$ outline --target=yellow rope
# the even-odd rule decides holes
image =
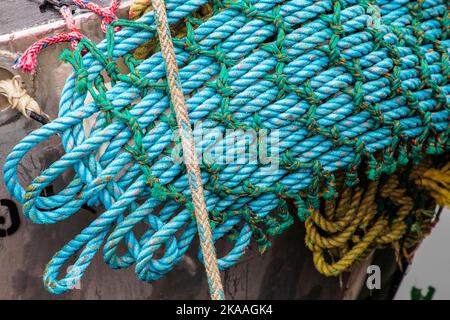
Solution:
[[[305,222],[306,233],[305,242],[308,248],[312,251],[314,264],[319,272],[327,276],[335,276],[350,269],[357,262],[369,255],[374,249],[388,245],[392,246],[396,253],[398,261],[403,257],[409,261],[418,245],[425,235],[429,233],[435,222],[430,211],[436,206],[433,202],[419,206],[415,204],[413,190],[400,186],[401,172],[390,176],[384,184],[378,181],[369,182],[365,190],[360,187],[344,187],[337,203],[332,200],[325,202],[324,210],[315,210]],[[432,168],[433,162],[426,160],[410,174],[409,179],[428,191],[430,195],[440,204],[448,204],[449,163],[441,169]],[[381,204],[391,203],[391,207],[385,208]],[[409,220],[415,221],[413,225],[407,225]]]
[[[170,95],[170,100],[174,108],[177,124],[183,152],[183,158],[187,173],[190,188],[193,207],[197,225],[204,262],[210,288],[211,298],[214,300],[222,300],[225,298],[217,260],[211,228],[211,224],[206,206],[206,204],[198,159],[195,148],[195,143],[187,108],[180,81],[179,73],[167,16],[164,0],[153,0],[153,4],[156,13],[155,16],[158,36],[161,47],[161,52],[165,61],[167,81]]]
[[[337,275],[347,270],[358,261],[364,258],[376,248],[391,245],[396,252],[398,260],[400,256],[410,260],[417,246],[426,234],[430,232],[435,222],[429,212],[434,207],[434,203],[427,208],[417,207],[414,202],[414,195],[408,195],[408,190],[399,186],[399,174],[393,174],[383,185],[378,181],[370,182],[365,189],[360,187],[343,187],[339,201],[334,200],[326,201],[322,212],[316,209],[305,223],[306,231],[305,243],[313,253],[313,258],[316,268],[322,273],[328,276]],[[430,160],[426,160],[410,174],[410,179],[431,196],[440,206],[450,206],[450,163],[440,169],[432,168],[433,164]],[[130,19],[136,19],[153,9],[151,0],[134,0],[129,12]],[[135,59],[145,59],[157,49],[158,42],[156,37],[135,50]],[[211,4],[207,4],[191,15],[195,19],[206,20],[212,13]],[[186,36],[187,21],[172,27],[176,38]],[[396,208],[381,208],[376,198],[388,199]],[[412,218],[415,222],[413,229],[407,223],[408,218]]]
[[[31,112],[49,119],[48,115],[43,112],[36,101],[28,94],[23,85],[22,79],[18,74],[12,78],[5,80],[0,80],[0,95],[5,97],[9,105],[5,110],[10,108],[15,109],[21,113],[29,119]]]
[[[349,269],[353,265],[355,261],[365,253],[368,248],[383,229],[386,223],[384,219],[378,219],[372,228],[368,231],[363,239],[359,242],[336,262],[331,263],[327,263],[321,249],[313,249],[313,261],[318,271],[327,276],[335,276]]]
[[[440,206],[450,206],[450,162],[440,169],[430,168],[423,173],[423,175],[419,176],[415,179],[416,184],[421,187],[427,190]]]
[[[131,5],[129,11],[129,18],[133,20],[135,20],[139,18],[147,12],[152,9],[151,4],[152,0],[134,0],[134,1]]]
[[[136,20],[149,11],[153,10],[152,3],[151,5],[151,0],[135,0],[130,7],[129,12],[129,18],[132,20]],[[152,53],[157,46],[158,42],[156,36],[154,38],[140,46],[135,50],[134,55],[135,58],[140,60],[145,59]]]

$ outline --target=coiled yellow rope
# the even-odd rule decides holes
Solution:
[[[129,19],[136,20],[146,13],[152,10],[153,8],[151,4],[151,0],[135,0],[130,7],[129,12]],[[158,42],[156,38],[154,38],[139,47],[135,50],[134,57],[141,60],[147,58],[156,46]]]
[[[409,261],[413,254],[416,247],[431,230],[435,222],[433,218],[434,201],[418,204],[412,190],[400,186],[401,172],[390,176],[386,182],[381,184],[379,180],[370,182],[365,190],[360,187],[345,187],[338,202],[326,201],[323,211],[315,210],[305,223],[306,229],[305,243],[313,254],[313,261],[318,271],[327,276],[335,276],[350,269],[356,262],[361,260],[377,248],[392,245],[399,261],[401,256]],[[432,168],[432,161],[425,161],[409,175],[409,179],[415,182],[417,186],[423,188],[422,192],[429,192],[430,196],[440,205],[445,205],[449,203],[449,176],[450,164],[445,165],[442,169]],[[383,207],[386,203],[391,203],[391,206]]]

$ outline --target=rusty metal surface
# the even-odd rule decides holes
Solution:
[[[0,299],[204,299],[208,299],[208,290],[203,268],[198,261],[193,246],[179,266],[162,280],[151,284],[141,282],[137,280],[132,268],[125,270],[112,270],[103,261],[101,254],[96,257],[80,284],[80,289],[61,296],[53,296],[44,290],[42,282],[42,272],[46,264],[56,252],[94,219],[97,214],[83,209],[78,214],[63,222],[53,225],[35,225],[20,216],[21,222],[19,229],[15,233],[0,238]],[[252,247],[236,266],[223,273],[226,297],[231,299],[353,299],[357,297],[366,276],[364,264],[355,270],[349,280],[347,275],[342,278],[328,278],[319,274],[313,266],[311,254],[304,244],[304,225],[298,222],[275,241],[270,251],[262,256]],[[39,68],[36,76],[24,76],[28,90],[51,117],[57,117],[59,95],[70,69],[67,65],[59,62],[58,57],[64,44],[46,49],[39,58]],[[62,21],[0,37],[0,79],[8,78],[16,72],[11,67],[17,53],[25,50],[33,41],[46,35],[65,28]],[[5,158],[16,143],[40,125],[11,111],[0,116],[0,168],[4,165]],[[63,153],[59,138],[55,136],[41,145],[24,159],[19,177],[25,184]],[[99,27],[99,18],[86,14],[77,17],[78,21],[91,38],[98,41],[103,37]],[[8,229],[11,225],[11,214],[6,206],[0,206],[0,229]],[[0,199],[12,200],[3,183],[3,172],[0,170]],[[53,186],[55,192],[70,180],[71,174],[67,173],[61,181],[57,181]],[[13,2],[0,0],[0,5]],[[127,11],[124,7],[121,14]]]

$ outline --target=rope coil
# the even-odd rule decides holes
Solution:
[[[405,179],[405,171],[400,171],[390,176],[383,184],[378,180],[369,182],[365,190],[359,188],[345,187],[338,202],[326,201],[324,212],[314,211],[309,219],[305,222],[306,230],[305,244],[312,251],[314,264],[319,272],[327,276],[336,276],[351,269],[355,264],[365,258],[375,249],[391,245],[396,252],[398,262],[400,263],[402,255],[409,261],[421,240],[428,234],[434,224],[433,213],[427,213],[427,210],[433,212],[435,207],[434,199],[426,194],[417,192],[416,188],[412,187],[407,189],[404,187],[405,183],[412,183],[421,172],[426,175],[433,163],[426,160]],[[400,178],[404,179],[401,186]]]
[[[208,1],[167,0],[166,4],[168,24],[184,23],[187,35],[172,39],[174,45],[173,64],[179,66],[179,80],[168,85],[167,52],[156,51],[143,61],[134,59],[134,49],[156,37],[158,26],[153,9],[136,21],[113,19],[106,26],[106,39],[96,46],[86,37],[79,38],[74,52],[64,51],[62,58],[75,68],[62,91],[59,118],[27,136],[14,148],[5,164],[4,175],[9,190],[23,205],[24,214],[36,223],[56,223],[73,215],[85,204],[103,204],[106,210],[54,256],[46,268],[44,279],[47,288],[54,293],[66,292],[82,275],[102,246],[105,261],[113,268],[126,268],[133,265],[140,280],[154,281],[164,276],[180,261],[197,233],[197,225],[192,216],[193,182],[204,186],[205,208],[211,218],[213,242],[225,239],[232,240],[233,248],[216,262],[221,271],[235,264],[254,239],[263,253],[270,245],[270,238],[285,231],[295,220],[287,210],[287,199],[293,199],[298,208],[298,216],[306,222],[316,265],[324,264],[325,273],[336,274],[347,268],[356,255],[359,259],[375,241],[385,243],[399,236],[405,228],[400,219],[395,225],[373,215],[373,208],[361,198],[364,193],[360,187],[337,209],[338,219],[326,221],[315,214],[321,199],[331,200],[337,197],[335,172],[345,172],[345,184],[350,187],[358,186],[362,164],[370,181],[392,174],[401,166],[419,164],[427,154],[441,154],[448,151],[450,86],[448,82],[449,58],[449,8],[445,1],[424,1],[415,6],[389,6],[381,2],[292,0],[234,1],[213,1],[211,14],[205,21],[195,18],[194,13]],[[199,163],[201,174],[194,168],[187,173],[185,167],[167,157],[175,148],[172,133],[180,130],[190,138],[190,126],[201,121],[205,130],[280,131],[278,166],[270,175],[260,163]],[[28,151],[55,133],[60,133],[66,154],[46,169],[25,189],[17,182],[17,166]],[[59,194],[43,197],[42,190],[68,168],[74,168],[76,176]],[[181,99],[184,94],[189,115],[182,124],[172,111],[171,98],[174,84]],[[344,260],[328,267],[321,252],[343,245]],[[330,232],[343,232],[342,238],[323,239],[314,230],[314,219]],[[76,253],[78,257],[73,271],[60,278],[59,273],[65,263]],[[372,227],[363,240],[354,235],[356,220],[359,226]],[[96,122],[89,134],[84,133],[82,122],[96,114]],[[375,27],[367,25],[373,14],[373,5],[379,5],[380,17]],[[138,224],[145,224],[148,230],[139,237],[132,231]],[[201,152],[214,147],[215,141],[200,143]],[[244,141],[244,135],[225,136],[225,141]],[[199,257],[208,268],[216,264],[199,252]],[[120,243],[125,243],[128,252],[120,256],[117,252]],[[117,65],[119,59],[125,63],[128,72],[121,71]],[[354,248],[345,248],[349,238],[356,243]],[[391,235],[381,233],[387,225],[393,230]],[[211,283],[212,290],[220,295],[220,286]],[[206,227],[208,219],[196,219]],[[94,100],[91,104],[85,102],[88,95]],[[162,255],[154,254],[163,247]],[[246,145],[238,145],[241,152]],[[349,217],[344,217],[348,207]]]

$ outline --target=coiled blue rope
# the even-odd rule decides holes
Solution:
[[[450,42],[447,38],[448,6],[445,0],[427,0],[422,3],[420,30],[412,27],[413,11],[407,6],[415,1],[355,1],[264,0],[235,2],[217,1],[215,14],[179,40],[176,53],[190,118],[193,124],[201,122],[204,130],[212,129],[197,147],[201,153],[215,145],[213,134],[224,133],[232,125],[224,120],[228,114],[241,126],[279,132],[278,152],[283,156],[280,167],[268,174],[266,166],[256,163],[229,163],[202,171],[204,185],[220,186],[219,192],[214,187],[204,190],[209,212],[213,213],[240,212],[221,219],[213,229],[215,242],[237,229],[232,250],[219,259],[219,268],[225,269],[235,264],[244,253],[256,231],[251,219],[259,221],[271,217],[273,210],[283,206],[283,197],[291,197],[310,208],[315,206],[319,173],[330,173],[357,165],[361,154],[387,153],[405,147],[412,159],[415,140],[425,137],[420,148],[430,153],[442,152],[446,149],[449,123],[450,86],[445,68],[450,50]],[[196,235],[196,227],[189,208],[171,199],[165,199],[149,185],[139,163],[124,148],[134,136],[133,131],[122,121],[110,121],[98,102],[86,103],[87,93],[76,89],[81,76],[92,84],[106,67],[91,51],[82,57],[83,74],[73,73],[68,79],[62,93],[58,118],[27,136],[13,150],[5,163],[4,174],[8,189],[23,205],[24,214],[34,222],[42,224],[56,223],[72,216],[85,204],[102,205],[107,209],[55,255],[47,266],[44,277],[47,288],[54,293],[62,293],[72,288],[85,271],[103,243],[104,260],[113,268],[126,268],[134,264],[138,277],[146,282],[160,279],[180,261]],[[118,81],[105,95],[117,112],[128,111],[141,128],[149,128],[141,139],[148,159],[152,161],[151,174],[163,185],[189,197],[189,188],[183,165],[164,155],[173,145],[173,125],[166,118],[170,105],[165,91],[138,85],[134,82]],[[60,134],[66,153],[43,172],[25,189],[17,182],[17,167],[27,152],[56,133]],[[153,14],[149,13],[140,19],[136,25],[123,28],[97,45],[98,50],[115,62],[155,35]],[[163,83],[165,76],[164,61],[159,51],[137,66],[135,74],[151,84]],[[208,1],[173,1],[166,1],[170,24],[188,16]],[[48,198],[40,193],[70,167],[77,173],[64,190]],[[77,254],[78,258],[73,269],[59,280],[59,272],[68,259]],[[96,125],[86,134],[82,121],[96,115]],[[139,239],[132,230],[141,222],[149,228]],[[378,173],[394,170],[387,156],[386,165],[378,164]],[[446,147],[433,149],[425,144],[434,138]],[[120,257],[116,252],[123,240],[129,251]],[[377,8],[379,26],[373,27],[372,8]],[[225,136],[225,144],[243,136]],[[374,111],[358,107],[359,103],[374,106]],[[240,150],[246,150],[246,143],[242,141],[235,146]],[[422,76],[424,67],[430,80],[427,85]],[[161,246],[165,249],[162,257],[154,257]],[[336,137],[325,134],[327,129],[333,128]],[[351,61],[352,65],[335,63],[340,60]],[[437,92],[443,92],[444,103],[440,102]],[[358,141],[357,153],[350,141]],[[289,161],[294,170],[282,164]],[[423,31],[426,41],[418,40]],[[238,195],[225,190],[238,190]],[[300,196],[305,190],[310,197]],[[438,41],[441,49],[431,39]],[[358,74],[364,81],[357,81]]]

